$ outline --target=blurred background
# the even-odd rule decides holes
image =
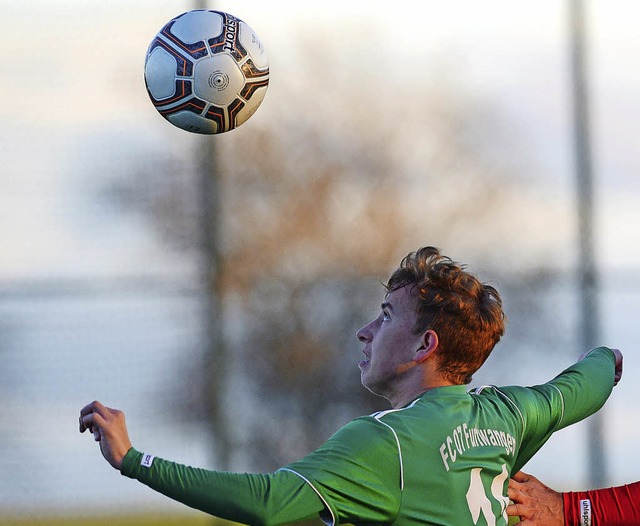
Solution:
[[[434,1],[165,1],[0,0],[2,19],[0,93],[0,524],[49,524],[55,517],[64,523],[151,524],[151,516],[179,515],[195,521],[209,519],[122,477],[104,461],[91,437],[77,433],[79,409],[96,398],[126,412],[131,440],[138,449],[184,463],[218,469],[270,471],[309,452],[350,419],[387,406],[360,387],[356,330],[376,314],[382,294],[381,282],[407,252],[423,245],[434,245],[501,289],[509,322],[507,333],[472,384],[538,384],[551,378],[589,347],[605,343],[625,353],[625,376],[598,419],[558,433],[525,468],[558,490],[637,481],[639,460],[635,445],[640,417],[632,387],[640,378],[635,322],[640,309],[640,189],[636,123],[640,122],[638,5],[630,0]],[[178,14],[200,6],[227,11],[246,21],[259,35],[269,55],[271,78],[266,98],[256,115],[239,129],[217,137],[196,136],[173,127],[156,112],[144,90],[143,67],[147,45],[162,26]]]

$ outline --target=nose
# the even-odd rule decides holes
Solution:
[[[370,329],[373,322],[371,322],[358,330],[356,334],[356,337],[360,342],[365,343],[370,342],[372,334]]]

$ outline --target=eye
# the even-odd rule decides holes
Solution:
[[[390,318],[390,314],[387,311],[383,310],[382,313],[382,320],[384,321],[388,321],[392,318]]]

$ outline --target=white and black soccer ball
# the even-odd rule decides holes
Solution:
[[[147,51],[144,74],[148,94],[159,113],[175,126],[194,133],[215,134],[226,132],[241,125],[254,114],[264,98],[269,82],[269,70],[266,52],[257,35],[245,22],[225,12],[210,10],[193,10],[182,14],[168,22],[153,39]]]

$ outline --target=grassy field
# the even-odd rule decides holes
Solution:
[[[96,517],[87,516],[67,517],[46,517],[30,516],[26,518],[10,517],[0,517],[0,524],[8,526],[206,526],[225,526],[233,524],[204,515],[157,515],[141,514],[139,515],[119,515]]]
[[[206,526],[231,526],[235,523],[220,520],[204,515],[146,515],[121,516],[117,515],[106,517],[62,517],[54,518],[42,517],[18,518],[0,517],[0,524],[8,526]],[[517,524],[517,520],[510,520],[509,525]],[[307,523],[308,526],[317,523]]]
[[[23,517],[0,516],[0,526],[7,526],[239,526],[234,523],[203,514],[190,514],[186,515],[172,514],[142,514],[99,516],[95,517],[87,515],[79,516],[59,516],[55,517],[39,516],[27,514]],[[323,526],[321,520],[300,523],[295,526]]]

